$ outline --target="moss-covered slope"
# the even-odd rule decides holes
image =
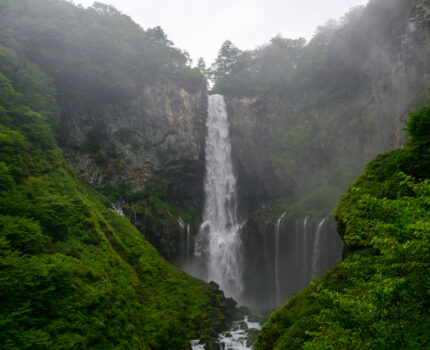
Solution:
[[[312,282],[310,287],[298,294],[272,315],[259,335],[254,349],[422,349],[430,347],[430,337],[428,331],[430,324],[429,304],[430,252],[430,107],[425,107],[421,111],[411,114],[407,127],[409,134],[409,144],[405,148],[380,155],[369,163],[362,174],[341,198],[336,211],[339,232],[353,253],[347,255],[344,261],[318,280]]]
[[[0,46],[0,348],[5,349],[183,349],[189,348],[189,339],[211,336],[226,324],[226,315],[221,308],[235,310],[233,301],[225,299],[217,287],[192,278],[165,262],[157,252],[127,220],[103,206],[101,196],[78,181],[66,165],[51,130],[56,110],[55,90],[50,81],[37,67],[18,57],[14,51]]]

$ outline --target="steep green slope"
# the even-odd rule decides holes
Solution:
[[[181,349],[189,347],[189,339],[211,336],[227,323],[228,308],[234,312],[234,301],[225,299],[217,287],[195,279],[169,265],[127,220],[102,205],[103,197],[80,183],[66,165],[51,130],[56,109],[55,92],[50,80],[35,66],[20,58],[11,50],[0,46],[0,343],[2,349]]]
[[[364,172],[341,198],[336,211],[338,229],[352,253],[346,256],[343,262],[312,283],[310,287],[298,294],[272,315],[259,334],[255,349],[420,349],[428,348],[430,344],[429,328],[430,324],[429,303],[430,262],[430,107],[425,107],[421,111],[411,114],[407,127],[409,134],[409,142],[406,148],[379,155],[367,165]]]

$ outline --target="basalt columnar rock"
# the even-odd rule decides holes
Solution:
[[[108,194],[110,189],[117,198],[113,198],[129,208],[126,212],[127,216],[169,261],[179,262],[183,242],[186,238],[176,215],[167,209],[160,208],[156,209],[150,204],[145,205],[145,210],[136,205],[138,198],[133,198],[133,194],[145,191],[147,183],[156,180],[166,191],[164,200],[186,211],[191,207],[195,213],[202,207],[203,195],[204,156],[205,125],[207,106],[207,93],[204,84],[189,92],[178,83],[158,83],[143,89],[137,97],[127,103],[117,104],[88,104],[64,102],[61,114],[61,127],[69,132],[63,143],[63,149],[68,160],[78,172],[79,176],[92,185]]]
[[[80,176],[94,186],[99,187],[110,185],[118,186],[122,182],[127,183],[131,192],[137,192],[143,189],[149,179],[156,177],[166,182],[169,189],[169,197],[180,204],[189,201],[198,207],[200,203],[203,184],[201,180],[204,172],[204,147],[207,95],[205,87],[201,86],[195,91],[190,92],[176,83],[158,83],[145,87],[135,99],[119,104],[87,104],[65,100],[62,105],[61,124],[69,133],[63,144],[66,156],[70,162],[78,171]]]

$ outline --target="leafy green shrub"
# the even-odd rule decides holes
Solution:
[[[6,216],[0,215],[0,237],[4,238],[8,245],[12,248],[26,254],[35,254],[45,252],[50,245],[51,241],[50,238],[42,233],[42,229],[37,221],[20,217]]]
[[[87,132],[85,141],[84,142],[82,146],[83,151],[92,152],[94,153],[99,151],[102,145],[105,143],[109,136],[109,134],[106,129],[104,125],[100,124],[97,124],[99,125],[94,126]]]
[[[409,119],[406,123],[406,129],[409,134],[409,139],[410,145],[415,146],[428,153],[430,152],[430,105],[429,105],[416,112],[410,113]]]

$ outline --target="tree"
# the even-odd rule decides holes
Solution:
[[[197,62],[197,64],[196,68],[204,75],[207,80],[212,81],[213,79],[213,72],[211,68],[207,67],[206,63],[203,58],[204,57],[200,57]]]
[[[219,79],[230,73],[233,66],[237,61],[242,52],[229,40],[228,40],[223,43],[219,52],[216,60],[214,64],[214,75],[215,81]]]
[[[172,41],[168,40],[167,36],[164,31],[160,26],[157,26],[153,28],[148,28],[145,33],[147,38],[151,41],[164,43],[172,47],[174,43]]]
[[[92,7],[97,13],[103,16],[104,16],[120,15],[121,13],[116,8],[110,5],[106,5],[102,3],[98,2],[95,2]]]
[[[197,68],[203,75],[207,71],[207,67],[205,62],[203,58],[204,57],[199,57],[201,58],[198,58],[197,64]]]

